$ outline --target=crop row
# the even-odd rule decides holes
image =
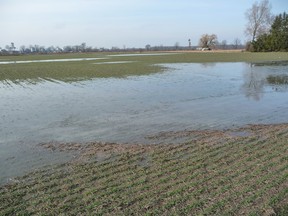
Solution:
[[[285,215],[287,211],[288,189],[288,146],[287,139],[288,133],[286,128],[272,127],[267,131],[257,128],[254,134],[246,137],[230,137],[222,134],[178,144],[151,146],[133,151],[110,153],[114,159],[109,158],[105,161],[101,162],[94,161],[78,163],[67,163],[29,174],[19,179],[19,182],[1,187],[0,192],[0,215],[59,214],[95,214],[140,215],[173,214],[178,215],[193,214],[216,215],[263,214],[269,211]]]

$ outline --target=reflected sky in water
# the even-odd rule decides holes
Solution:
[[[44,161],[45,156],[39,153],[39,158],[35,157],[36,145],[42,142],[58,141],[63,142],[106,141],[119,142],[148,142],[144,137],[161,131],[224,128],[243,126],[247,124],[270,123],[280,123],[288,121],[288,94],[287,83],[281,79],[287,79],[288,69],[287,64],[280,64],[263,65],[240,63],[219,63],[197,64],[165,64],[169,69],[164,72],[151,75],[139,76],[133,76],[126,78],[99,78],[80,82],[68,83],[55,80],[40,79],[36,82],[28,81],[16,83],[8,80],[0,82],[0,106],[1,110],[0,117],[0,162],[2,170],[6,170],[3,176],[10,176],[9,169],[20,164],[35,164],[38,159]],[[34,151],[33,160],[27,158]]]
[[[27,142],[33,141],[38,142],[53,140],[67,141],[98,140],[121,141],[136,141],[146,134],[164,130],[179,130],[187,128],[198,129],[220,127],[227,127],[252,123],[262,123],[277,122],[277,116],[272,116],[272,112],[279,112],[274,106],[278,103],[280,107],[287,105],[286,84],[280,83],[282,77],[288,76],[287,65],[270,65],[266,66],[242,63],[209,63],[205,64],[166,64],[170,69],[165,72],[146,76],[139,76],[124,78],[104,78],[71,83],[67,83],[55,80],[40,79],[36,82],[30,81],[15,83],[7,81],[0,84],[1,99],[0,103],[1,111],[1,142],[11,141],[16,142],[20,140]]]
[[[246,97],[251,98],[255,100],[261,100],[261,99],[267,91],[272,90],[280,92],[287,91],[288,78],[288,62],[282,62],[278,63],[274,62],[267,63],[249,64],[250,69],[247,69],[243,72],[244,78],[242,89]]]

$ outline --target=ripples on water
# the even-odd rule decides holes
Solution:
[[[252,123],[279,123],[287,120],[288,96],[287,86],[288,68],[287,63],[277,64],[215,63],[211,64],[169,64],[164,66],[171,68],[165,72],[144,76],[133,76],[126,78],[97,78],[85,81],[68,83],[52,79],[45,79],[41,78],[34,80],[16,81],[4,80],[0,81],[1,109],[0,145],[1,151],[0,158],[1,169],[10,170],[14,166],[23,162],[34,164],[36,149],[33,150],[33,159],[27,159],[35,145],[41,142],[57,141],[64,142],[79,142],[95,140],[99,141],[126,142],[149,142],[143,138],[147,135],[163,131],[194,129],[225,128],[239,126]],[[39,153],[41,160],[46,157]]]
[[[62,140],[80,138],[76,141],[97,139],[119,141],[130,141],[133,136],[136,140],[146,133],[164,130],[181,130],[187,127],[197,129],[216,127],[229,127],[233,125],[241,125],[249,123],[264,123],[266,119],[269,123],[276,104],[287,102],[285,98],[287,90],[287,64],[277,65],[259,65],[240,63],[219,63],[215,64],[176,64],[164,65],[171,69],[165,72],[146,76],[132,76],[125,79],[109,78],[94,79],[86,81],[67,83],[50,78],[19,81],[2,80],[0,85],[1,97],[0,105],[6,116],[1,119],[8,131],[14,129],[15,141],[19,140],[19,136],[36,133],[40,136],[37,140],[42,141],[44,135],[50,138]],[[15,127],[23,124],[27,126],[25,130],[15,131]],[[264,117],[257,111],[265,108]],[[46,131],[52,124],[53,131]],[[66,122],[65,127],[60,126],[62,121]],[[36,126],[36,131],[28,128]],[[9,129],[10,124],[16,124]],[[273,119],[277,120],[277,115]],[[66,129],[68,133],[63,133]],[[85,135],[81,135],[82,131]]]

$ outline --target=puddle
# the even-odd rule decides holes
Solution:
[[[248,131],[232,131],[227,134],[233,137],[248,137],[252,135],[252,133]]]
[[[45,79],[40,82],[5,82],[0,82],[0,111],[0,182],[16,174],[35,167],[59,160],[64,160],[62,154],[46,152],[36,144],[48,142],[84,142],[95,141],[128,143],[153,143],[153,140],[145,139],[148,135],[160,133],[164,131],[172,131],[237,128],[250,124],[259,124],[282,123],[288,120],[288,89],[285,81],[269,82],[270,76],[288,76],[288,65],[253,66],[245,63],[217,63],[215,64],[165,64],[166,72],[118,79],[114,78],[96,78],[73,83],[68,83]],[[244,132],[232,132],[231,136],[245,136],[250,135]],[[149,163],[143,159],[145,166]],[[95,60],[99,58],[94,58],[89,60]]]

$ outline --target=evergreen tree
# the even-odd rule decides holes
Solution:
[[[274,51],[288,51],[288,15],[284,12],[283,14],[279,14],[279,15],[275,17],[274,21],[268,34],[264,34],[260,36],[253,42],[252,43],[253,47],[253,51],[258,52],[265,51],[263,52]]]
[[[288,17],[286,13],[285,12],[282,14],[278,15],[275,19],[274,23],[272,24],[271,31],[272,38],[274,47],[273,47],[275,51],[288,51]]]

